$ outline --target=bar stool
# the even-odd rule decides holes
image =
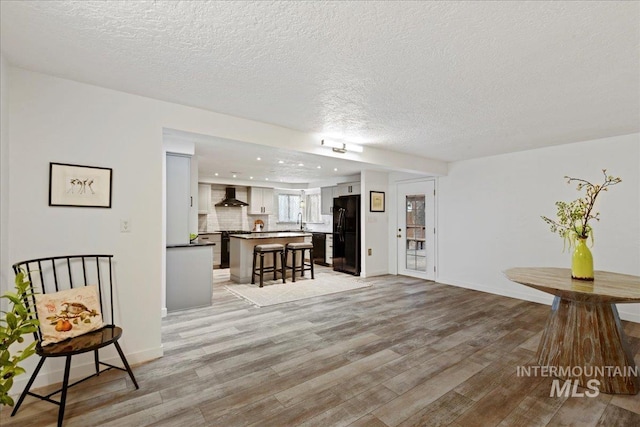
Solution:
[[[292,265],[285,266],[292,269],[292,282],[296,281],[295,277],[296,271],[300,272],[302,277],[304,277],[304,271],[311,270],[311,278],[314,279],[313,249],[313,243],[300,242],[298,243],[287,243],[285,253],[285,259],[288,260],[288,255],[291,250],[292,254]],[[309,264],[305,263],[305,250],[309,250]],[[300,265],[297,265],[296,260],[296,256],[299,251],[301,255],[301,260]]]
[[[251,283],[255,285],[255,275],[258,274],[260,278],[260,283],[259,287],[263,288],[264,273],[273,272],[273,279],[276,280],[278,270],[281,274],[283,283],[285,283],[286,270],[285,269],[285,249],[283,245],[279,244],[262,244],[260,245],[254,245],[253,260],[252,279]],[[273,266],[265,267],[264,264],[264,256],[268,253],[273,253]],[[258,254],[260,257],[260,262],[259,269],[256,268]],[[277,268],[277,260],[278,254],[280,257],[280,268]]]

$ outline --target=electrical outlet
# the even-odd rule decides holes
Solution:
[[[368,248],[368,256],[371,256],[372,254],[372,249],[370,248]]]
[[[131,224],[130,220],[126,219],[121,219],[120,222],[120,229],[121,233],[129,233],[131,230]]]

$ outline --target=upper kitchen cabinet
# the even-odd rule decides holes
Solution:
[[[271,188],[253,187],[249,187],[248,196],[248,201],[249,205],[248,210],[248,214],[257,215],[272,214],[274,205],[274,190]]]
[[[361,182],[350,182],[331,187],[321,187],[321,215],[331,215],[333,211],[333,198],[348,195],[356,195],[361,194]]]
[[[321,215],[331,215],[333,211],[332,212],[333,206],[333,202],[335,187],[321,187]]]
[[[198,214],[207,214],[211,213],[211,184],[198,184]]]
[[[189,243],[190,225],[190,213],[192,205],[191,188],[191,158],[187,156],[171,154],[167,154],[166,161],[166,241],[167,245],[180,244],[185,244]]]
[[[348,183],[343,183],[336,186],[336,192],[334,192],[334,197],[339,197],[345,195],[357,195],[361,194],[361,182],[350,182]]]

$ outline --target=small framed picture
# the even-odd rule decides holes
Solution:
[[[385,192],[370,191],[370,212],[385,212]]]
[[[112,168],[107,168],[56,163],[50,163],[49,186],[49,206],[91,207],[106,208],[111,208],[112,192],[111,193],[112,179]]]

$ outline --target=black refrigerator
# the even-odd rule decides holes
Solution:
[[[359,275],[361,266],[360,259],[360,195],[351,195],[334,198],[333,211],[333,270],[347,273],[355,275]]]

